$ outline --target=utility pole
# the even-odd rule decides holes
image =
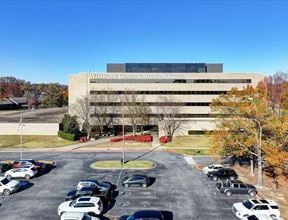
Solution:
[[[19,123],[20,129],[20,158],[22,161],[23,147],[23,123],[22,119],[23,121],[22,115],[22,111],[20,114],[20,119]]]

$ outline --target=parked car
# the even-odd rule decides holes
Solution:
[[[128,174],[124,176],[122,180],[122,184],[124,187],[128,187],[132,185],[137,186],[147,187],[149,184],[149,179],[146,175],[140,174]]]
[[[241,219],[244,220],[284,220],[281,218],[275,218],[268,215],[254,214],[255,215],[251,215],[247,217]]]
[[[11,165],[9,164],[0,162],[0,173],[2,173],[10,169],[11,169]]]
[[[219,179],[227,179],[234,180],[238,178],[238,176],[236,172],[232,169],[228,168],[224,168],[222,169],[221,169],[213,171],[209,171],[207,174],[207,176],[216,181]]]
[[[20,182],[16,180],[10,180],[5,177],[0,177],[0,193],[6,195],[6,196],[11,194],[12,193],[16,192],[20,187]]]
[[[29,180],[37,174],[37,170],[33,167],[28,167],[30,168],[19,168],[11,169],[5,172],[5,175],[9,180],[13,178],[26,178],[24,179]]]
[[[74,200],[82,196],[95,196],[100,197],[103,201],[108,202],[113,195],[111,189],[106,188],[102,189],[100,189],[97,187],[83,187],[78,190],[73,190],[67,193],[66,197],[65,198],[66,201],[70,200]]]
[[[77,189],[78,190],[84,187],[95,187],[93,188],[97,187],[100,190],[109,190],[114,191],[115,187],[109,182],[101,182],[96,180],[90,179],[83,179],[81,180],[80,180],[76,187]]]
[[[233,194],[247,194],[252,197],[256,195],[257,194],[257,190],[256,189],[253,185],[244,183],[238,180],[230,180],[226,179],[228,180],[222,180],[218,181],[216,185],[220,192],[225,194],[226,196],[230,196]]]
[[[212,164],[203,168],[203,172],[206,174],[211,171],[214,171],[219,169],[223,169],[225,167],[223,165],[219,164]]]
[[[30,159],[23,159],[21,160],[16,160],[11,164],[12,168],[29,167],[33,166],[34,167],[37,169],[45,169],[45,163],[40,162],[36,160]]]
[[[92,216],[88,215],[87,213],[77,212],[65,212],[67,213],[63,213],[61,217],[61,220],[100,220],[99,218]]]
[[[84,197],[80,197],[72,201],[66,201],[60,204],[58,208],[58,215],[61,216],[66,212],[79,212],[88,213],[91,215],[99,215],[102,213],[103,209],[103,205],[102,201],[99,197],[95,197],[85,196]]]
[[[236,217],[240,219],[245,218],[251,215],[266,215],[276,219],[280,218],[280,212],[278,206],[275,202],[271,200],[259,199],[248,199],[250,200],[245,200],[242,202],[234,203],[232,207],[232,211]]]
[[[162,211],[152,210],[144,210],[142,211],[138,211],[130,215],[126,215],[119,218],[119,220],[136,220],[143,219],[160,220],[166,220],[161,212]]]

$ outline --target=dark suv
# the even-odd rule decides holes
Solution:
[[[256,189],[253,185],[247,184],[244,183],[238,180],[229,180],[221,181],[222,180],[218,181],[216,185],[220,192],[225,194],[226,196],[230,196],[233,194],[247,194],[252,197],[256,195],[257,194],[257,190]]]
[[[11,167],[9,164],[8,164],[0,162],[0,173],[4,172],[12,168]]]
[[[109,202],[110,198],[112,199],[113,195],[113,191],[109,188],[104,189],[100,189],[96,187],[82,187],[81,189],[77,190],[73,190],[67,193],[66,197],[65,198],[66,201],[70,200],[74,200],[78,198],[78,197],[85,196],[95,196],[99,197],[105,202]]]
[[[146,175],[138,174],[128,174],[127,176],[126,174],[122,180],[122,184],[124,187],[128,187],[132,185],[146,187],[149,185],[149,179]]]
[[[207,174],[207,176],[216,181],[219,179],[223,179],[236,180],[238,177],[237,173],[232,169],[228,168],[223,168],[225,169],[221,169],[213,171],[209,171]]]

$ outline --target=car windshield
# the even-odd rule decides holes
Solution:
[[[71,207],[75,205],[76,203],[76,199],[72,201],[69,205]]]
[[[210,169],[214,168],[214,165],[211,165],[207,167]]]
[[[5,185],[10,182],[9,181],[7,178],[3,178],[5,179],[1,180],[1,182],[4,186]]]
[[[246,201],[242,201],[244,202],[242,203],[247,209],[251,209],[253,206],[253,204],[248,200],[244,200]]]

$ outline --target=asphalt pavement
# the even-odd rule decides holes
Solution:
[[[231,220],[236,219],[231,211],[232,204],[248,197],[234,195],[231,197],[226,197],[218,192],[213,181],[209,179],[198,170],[187,163],[181,155],[156,151],[146,154],[143,152],[131,152],[126,154],[126,159],[130,160],[135,158],[148,159],[153,161],[158,165],[154,169],[143,171],[134,171],[138,173],[145,173],[155,180],[153,184],[147,188],[133,187],[125,188],[118,184],[117,191],[117,196],[111,206],[104,214],[109,219],[117,219],[117,217],[139,210],[155,209],[165,211],[169,219],[167,220],[190,220],[194,219],[205,220]],[[23,182],[24,187],[21,191],[9,196],[0,195],[0,220],[51,220],[60,219],[57,215],[57,209],[59,204],[64,201],[65,196],[68,191],[76,187],[79,180],[85,178],[92,178],[101,181],[109,181],[116,185],[125,171],[121,172],[118,170],[94,170],[89,167],[91,163],[99,160],[116,159],[121,159],[121,152],[93,153],[65,153],[57,152],[53,153],[49,152],[35,153],[25,152],[23,157],[41,160],[54,160],[57,166],[49,172],[33,179],[29,182]],[[19,153],[8,153],[1,152],[1,160],[18,159]]]

